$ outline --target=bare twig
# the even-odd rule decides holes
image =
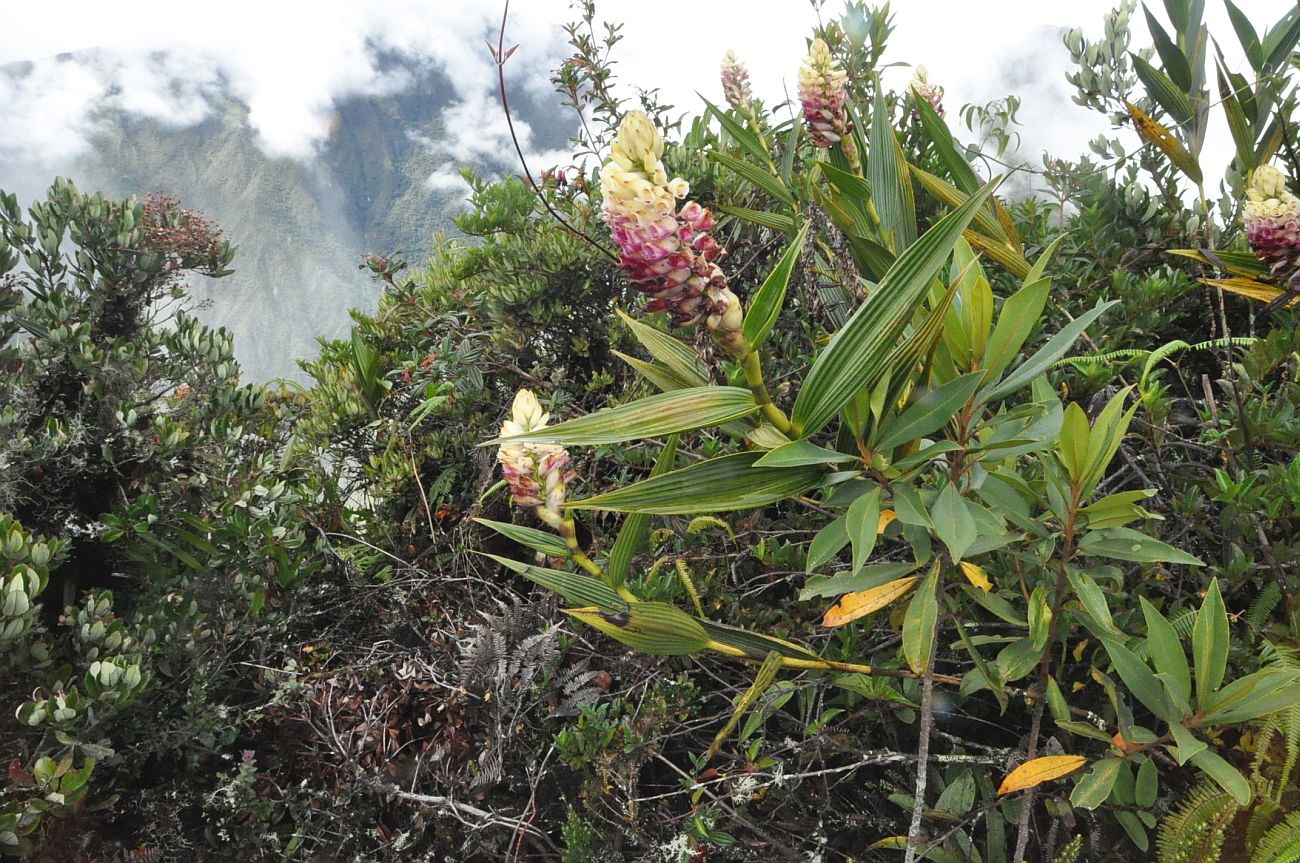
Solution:
[[[373,789],[403,801],[446,811],[451,814],[468,827],[478,829],[489,826],[504,827],[530,836],[551,845],[549,838],[545,833],[523,820],[484,809],[445,796],[420,794],[406,791],[390,783],[384,783],[371,779],[365,779],[365,783]]]
[[[616,263],[620,260],[614,253],[571,224],[553,207],[535,181],[527,164],[525,155],[517,136],[510,111],[507,95],[504,67],[516,46],[507,51],[504,46],[506,25],[509,11],[509,0],[505,1],[503,8],[503,14],[499,36],[498,44],[495,48],[489,43],[488,48],[498,69],[498,80],[500,99],[512,142],[523,170],[523,177],[549,214],[565,229],[591,246]]]

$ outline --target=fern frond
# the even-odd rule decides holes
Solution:
[[[1284,821],[1270,829],[1263,837],[1251,856],[1251,863],[1297,863],[1300,859],[1300,812],[1292,812]]]
[[[1077,368],[1113,363],[1119,361],[1130,362],[1147,356],[1151,351],[1144,349],[1121,349],[1099,354],[1068,357],[1054,363],[1052,368],[1072,367]]]
[[[1245,618],[1251,630],[1257,634],[1279,604],[1282,594],[1280,586],[1275,582],[1269,582],[1256,596],[1252,602],[1246,614]]]
[[[1256,343],[1257,339],[1250,337],[1233,337],[1216,339],[1190,344],[1182,340],[1174,340],[1162,346],[1151,352],[1144,366],[1139,385],[1139,389],[1145,389],[1146,383],[1152,370],[1161,362],[1176,353],[1183,350],[1200,351],[1211,350],[1229,347],[1250,347]]]
[[[725,531],[732,540],[736,539],[736,535],[729,523],[722,519],[711,515],[701,515],[691,520],[687,525],[686,532],[691,535],[695,535],[711,528]]]
[[[1220,859],[1227,826],[1238,812],[1238,804],[1215,784],[1198,785],[1177,809],[1164,817],[1156,840],[1160,863],[1217,863]]]

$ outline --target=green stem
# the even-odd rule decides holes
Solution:
[[[749,387],[764,417],[783,434],[789,434],[792,429],[791,423],[784,413],[774,404],[768,391],[763,376],[760,357],[756,351],[750,350],[740,361]]]
[[[578,542],[576,527],[572,516],[566,516],[561,523],[553,526],[564,540],[572,559],[583,569],[615,590],[628,602],[636,602],[636,598],[623,584],[614,584],[612,580],[604,570],[587,556]]]

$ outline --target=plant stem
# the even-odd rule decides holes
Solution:
[[[1047,683],[1050,676],[1052,652],[1066,588],[1068,584],[1067,562],[1073,555],[1074,522],[1073,515],[1079,503],[1077,489],[1065,528],[1064,547],[1060,564],[1044,653],[1039,665],[1038,678],[1032,696],[1034,703],[1027,749],[1027,761],[1036,758],[1046,698]],[[1013,861],[1022,861],[1027,847],[1035,790],[1031,788],[1026,791],[1022,802]]]
[[[564,540],[572,558],[578,565],[589,573],[617,591],[624,599],[630,602],[637,601],[635,596],[623,585],[615,585],[605,571],[587,556],[578,542],[576,527],[572,516],[567,516],[558,524],[553,526]]]
[[[928,782],[928,767],[930,740],[933,727],[932,697],[935,678],[933,669],[937,642],[938,626],[932,634],[928,658],[922,681],[922,693],[920,711],[919,736],[913,809],[908,834],[904,863],[915,863],[921,840],[922,822],[925,805],[925,795]],[[938,578],[940,573],[936,572],[933,577]]]
[[[784,434],[788,434],[792,429],[791,423],[784,413],[774,404],[768,391],[763,376],[760,357],[756,351],[750,350],[740,360],[749,387],[765,419]]]

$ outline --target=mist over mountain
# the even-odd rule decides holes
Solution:
[[[248,106],[219,74],[192,93],[180,93],[188,84],[179,77],[167,85],[178,98],[175,111],[133,112],[119,99],[105,99],[77,130],[85,141],[67,156],[58,152],[61,141],[25,151],[0,150],[0,188],[17,193],[24,206],[42,193],[56,174],[69,176],[82,188],[121,197],[161,192],[178,196],[185,206],[200,209],[219,224],[238,249],[231,277],[192,284],[200,318],[233,331],[246,380],[303,379],[295,360],[316,354],[318,337],[336,337],[347,331],[349,308],[371,309],[378,297],[372,280],[358,266],[365,252],[396,253],[417,267],[429,256],[436,232],[456,232],[451,222],[468,189],[457,174],[463,165],[491,174],[515,169],[513,152],[499,146],[500,104],[483,98],[467,101],[443,72],[411,58],[385,56],[391,84],[374,92],[335,97],[326,118],[327,130],[306,157],[279,155],[259,137]],[[512,112],[531,153],[561,153],[576,123],[554,95],[536,85],[537,74],[511,91]],[[19,93],[48,69],[48,62],[0,65],[0,95]],[[92,53],[54,58],[63,80],[103,63]],[[198,94],[206,107],[200,116],[184,107]],[[59,87],[46,87],[55,116],[59,111]],[[473,123],[497,133],[475,142]]]

